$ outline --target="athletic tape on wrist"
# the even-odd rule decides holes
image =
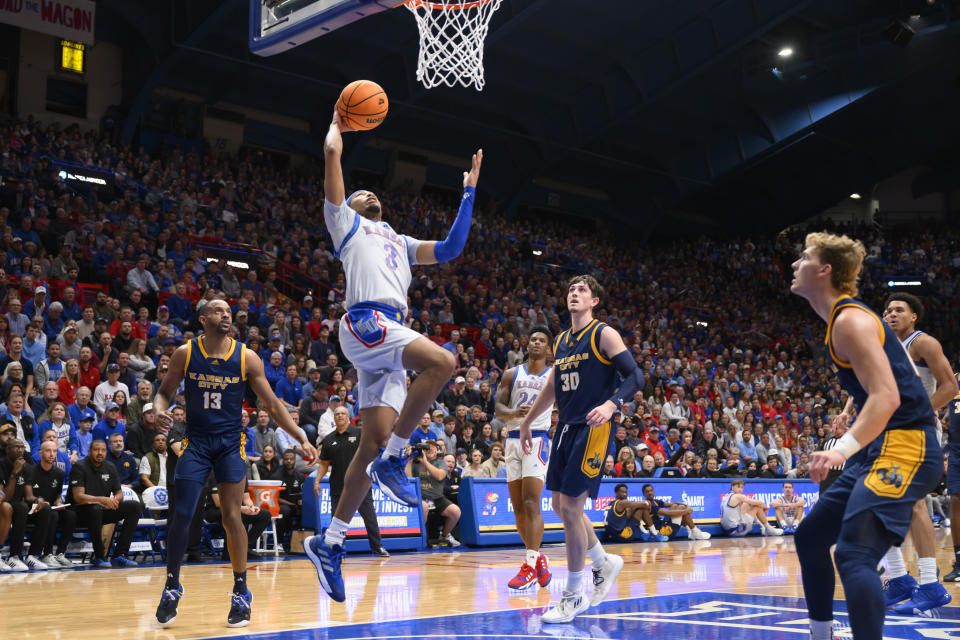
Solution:
[[[836,442],[838,443],[832,448],[844,455],[845,459],[849,459],[854,454],[862,448],[862,446],[849,430]]]

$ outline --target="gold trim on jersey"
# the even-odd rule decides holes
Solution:
[[[883,322],[877,315],[863,305],[857,304],[852,302],[838,305],[838,302],[849,296],[841,296],[832,303],[825,340],[830,355],[835,364],[844,368],[852,368],[852,364],[839,358],[834,351],[831,338],[832,326],[837,316],[842,309],[849,307],[855,307],[867,313],[873,317],[878,324],[880,332],[880,343],[882,348],[885,343],[885,335]]]
[[[598,342],[597,341],[597,333],[598,329],[602,332],[602,328],[606,326],[602,323],[598,323],[591,334],[590,341],[592,350],[597,359],[603,364],[608,365],[612,364],[612,362],[601,355]]]
[[[603,467],[610,441],[611,422],[608,421],[597,427],[590,428],[588,438],[581,463],[581,471],[588,478],[593,478],[600,474]]]
[[[925,451],[925,431],[920,429],[896,429],[885,431],[883,435],[884,440],[880,455],[874,462],[864,481],[865,486],[877,496],[892,498],[901,498],[907,491],[915,474],[924,461]]]
[[[618,506],[622,501],[618,499],[616,500],[615,500],[612,506],[613,506],[613,513],[617,516],[623,516],[627,513],[625,507],[622,512],[618,512],[617,508]]]
[[[207,353],[203,344],[203,337],[202,335],[197,338],[197,343],[199,348],[202,355],[205,359],[209,357]]]
[[[242,461],[243,459],[246,463],[247,457],[245,449],[246,441],[246,437],[247,435],[245,431],[240,431],[240,454]]]
[[[193,340],[187,340],[187,353],[185,362],[184,367],[184,376],[186,376],[192,352],[192,344]]]
[[[246,382],[247,378],[245,363],[245,347],[241,347],[240,357],[241,371],[241,379]]]

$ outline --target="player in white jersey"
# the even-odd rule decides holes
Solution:
[[[884,586],[885,604],[899,614],[920,613],[943,606],[951,601],[951,597],[939,582],[935,557],[935,536],[933,524],[923,499],[914,504],[910,533],[918,555],[919,583],[907,572],[901,548],[893,545],[885,556],[888,580]],[[917,297],[907,293],[896,293],[889,295],[882,318],[901,342],[910,357],[928,395],[935,413],[947,405],[957,392],[957,384],[950,365],[938,340],[916,328],[916,324],[923,317],[923,304]],[[844,410],[835,420],[842,420],[847,424],[852,416],[852,400],[849,400]]]
[[[325,140],[324,219],[345,272],[347,313],[340,320],[340,346],[358,371],[359,405],[364,426],[358,450],[346,472],[344,490],[327,532],[307,539],[303,547],[315,566],[322,586],[332,599],[342,602],[346,599],[340,565],[345,554],[343,544],[348,525],[374,480],[391,499],[419,509],[419,498],[404,471],[406,462],[401,453],[417,423],[449,381],[456,367],[452,354],[403,325],[412,264],[426,265],[453,260],[463,251],[469,230],[476,187],[482,160],[482,149],[473,155],[471,170],[463,175],[464,192],[460,209],[445,241],[422,241],[396,233],[382,218],[381,202],[373,192],[357,191],[346,198],[341,164],[342,146],[341,132],[350,131],[335,112]],[[407,391],[406,369],[420,372]]]
[[[551,577],[548,560],[540,551],[544,528],[540,501],[546,474],[550,448],[548,433],[551,421],[550,412],[544,412],[531,423],[533,441],[531,454],[524,454],[519,437],[521,424],[547,382],[551,367],[547,365],[552,337],[547,327],[535,326],[530,329],[526,362],[506,371],[499,384],[495,408],[496,416],[507,423],[509,431],[505,455],[508,488],[517,523],[517,529],[526,547],[526,557],[517,575],[508,582],[508,587],[515,590],[527,588],[536,580],[541,588],[549,584]]]

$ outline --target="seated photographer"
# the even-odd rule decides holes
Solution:
[[[428,520],[430,508],[434,507],[437,514],[443,518],[443,526],[440,538],[441,543],[454,547],[460,546],[460,542],[452,535],[452,531],[460,519],[461,513],[460,508],[444,496],[445,483],[447,476],[447,464],[438,458],[438,446],[435,440],[427,440],[412,447],[414,454],[407,463],[406,472],[408,477],[419,477],[420,481],[424,519]]]

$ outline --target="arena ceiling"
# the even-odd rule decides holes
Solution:
[[[383,85],[391,99],[391,114],[377,136],[466,158],[477,145],[485,147],[484,187],[505,206],[546,205],[545,192],[568,184],[596,197],[577,200],[583,214],[620,220],[643,233],[664,222],[771,231],[808,217],[900,170],[950,155],[960,138],[960,0],[511,0],[505,0],[493,20],[486,46],[486,89],[422,89],[415,80],[417,34],[412,16],[401,8],[378,14],[279,55],[264,59],[247,51],[249,3],[238,0],[172,0],[165,4],[98,0],[98,38],[122,43],[138,81],[127,94],[127,107],[135,115],[156,87],[167,86],[198,94],[211,103],[223,100],[309,120],[313,134],[299,142],[305,151],[317,151],[339,89],[354,78],[369,78]],[[917,32],[907,47],[893,45],[880,34],[894,19],[907,23]],[[372,136],[358,136],[345,158],[355,164]],[[776,55],[784,45],[796,52],[786,61]]]

